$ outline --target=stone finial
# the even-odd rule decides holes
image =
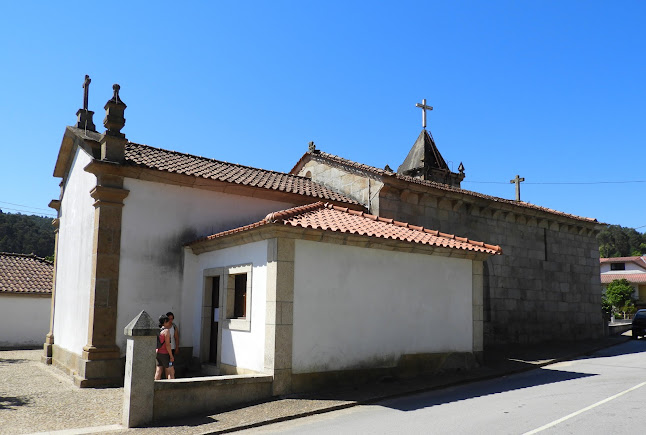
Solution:
[[[384,168],[385,171],[389,172],[393,172],[392,168],[391,168],[387,163]]]
[[[124,126],[126,121],[124,115],[125,110],[127,106],[120,98],[119,95],[120,86],[117,84],[113,84],[113,97],[105,104],[104,109],[107,111],[103,123],[107,130],[105,134],[120,137],[125,137],[125,135],[121,133],[121,130]]]
[[[144,309],[124,328],[124,335],[129,336],[153,336],[159,334],[159,328],[158,323],[153,320],[147,313]]]
[[[458,170],[460,174],[464,174],[465,168],[462,162],[460,162],[458,169]]]
[[[77,111],[77,123],[76,127],[85,130],[96,131],[96,128],[93,122],[93,111],[88,110],[89,94],[89,86],[91,82],[89,75],[85,75],[83,86],[82,86],[84,90],[83,107]]]
[[[308,145],[308,150],[309,152],[313,152],[316,151],[316,147],[313,141],[310,141]]]

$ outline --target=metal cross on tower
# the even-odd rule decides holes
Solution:
[[[511,185],[512,184],[516,184],[516,201],[520,201],[520,183],[525,181],[525,179],[523,176],[522,178],[517,175],[516,175],[515,179],[510,180]]]
[[[84,92],[83,108],[84,110],[88,110],[89,89],[89,86],[91,82],[89,75],[85,75],[85,79],[83,84]]]
[[[423,123],[423,128],[426,129],[426,110],[433,110],[433,107],[431,106],[426,105],[426,99],[423,99],[421,105],[420,103],[416,103],[416,107],[421,108],[423,113],[422,119]]]

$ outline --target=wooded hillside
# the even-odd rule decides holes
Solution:
[[[0,252],[5,252],[29,254],[33,253],[41,257],[49,257],[54,255],[55,243],[54,229],[51,218],[31,215],[4,213],[0,209]],[[609,225],[606,229],[602,230],[597,237],[601,257],[620,257],[646,255],[646,234],[639,233],[636,229],[615,225]]]
[[[606,229],[602,230],[597,237],[599,243],[600,257],[622,257],[646,255],[646,234],[640,233],[634,229],[617,225],[609,225]]]
[[[30,215],[4,213],[0,209],[0,252],[5,252],[27,254],[34,254],[40,257],[50,257],[54,255],[55,241],[54,228],[52,224],[52,218]]]

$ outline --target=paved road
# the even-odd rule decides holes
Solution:
[[[237,433],[270,434],[400,434],[404,433],[449,434],[581,434],[645,433],[643,413],[646,409],[646,339],[625,343],[599,352],[590,357],[552,365],[529,372],[497,379],[397,399],[272,425]]]

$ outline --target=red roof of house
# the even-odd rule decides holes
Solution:
[[[499,246],[471,240],[418,226],[383,218],[366,213],[321,202],[301,206],[269,214],[261,221],[252,224],[215,234],[191,243],[214,239],[266,225],[274,224],[336,232],[353,234],[384,239],[389,239],[455,249],[459,249],[494,254],[501,254],[502,250]]]
[[[632,283],[639,284],[646,284],[646,273],[602,273],[601,276],[601,284],[609,284],[614,280],[621,279],[625,279]]]
[[[42,294],[51,294],[52,290],[53,268],[53,263],[49,261],[34,255],[17,254],[9,253],[0,253],[0,293]]]
[[[597,219],[578,216],[539,206],[525,202],[520,202],[492,196],[451,186],[445,184],[413,177],[392,172],[349,160],[318,150],[306,152],[291,170],[290,173],[294,173],[303,160],[308,156],[319,158],[378,175],[386,177],[390,177],[417,184],[432,187],[437,189],[459,193],[475,197],[494,201],[545,212],[569,218],[593,223],[598,222]]]
[[[205,178],[242,185],[279,191],[312,197],[317,199],[352,204],[359,203],[307,178],[295,175],[245,166],[178,152],[166,150],[145,145],[129,142],[125,149],[125,164],[181,174]]]

